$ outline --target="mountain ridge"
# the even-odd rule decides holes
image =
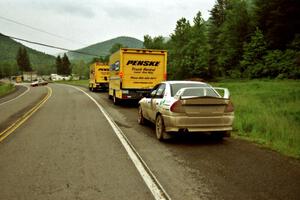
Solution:
[[[141,48],[143,47],[143,43],[142,41],[132,37],[126,36],[120,36],[115,38],[114,38],[100,42],[90,45],[86,47],[75,50],[76,51],[84,52],[89,54],[93,54],[101,56],[105,56],[109,55],[109,51],[114,44],[119,43],[129,48]],[[89,55],[85,55],[73,52],[67,52],[68,57],[72,60],[82,60],[87,62],[93,59],[94,57]]]

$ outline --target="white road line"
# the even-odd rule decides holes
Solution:
[[[121,143],[124,147],[135,166],[142,177],[144,181],[156,200],[168,200],[172,199],[170,197],[163,188],[162,186],[146,164],[138,153],[122,131],[116,124],[104,108],[92,97],[87,93],[81,89],[74,86],[70,86],[82,92],[88,96],[97,106],[106,118],[113,129],[114,131]]]
[[[19,86],[23,86],[27,88],[26,91],[25,91],[18,96],[12,99],[2,103],[0,103],[0,107],[1,106],[5,104],[15,100],[19,98],[25,94],[30,90],[30,87],[29,87],[25,85],[21,85]]]

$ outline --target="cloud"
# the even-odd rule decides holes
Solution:
[[[77,16],[87,18],[91,18],[95,17],[95,14],[93,6],[86,1],[72,1],[68,0],[62,1],[45,1],[33,0],[31,4],[31,6],[37,9],[40,9],[52,12],[61,15],[66,15]]]
[[[107,3],[101,5],[101,12],[105,13],[106,15],[107,16],[112,19],[123,19],[130,20],[143,18],[149,14],[148,9],[145,9],[145,7],[140,6],[136,4],[135,5],[125,4],[123,2],[119,2],[118,4]]]

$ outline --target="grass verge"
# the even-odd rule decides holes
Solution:
[[[0,82],[0,97],[1,97],[15,90],[15,86],[13,84],[9,83],[4,83]]]
[[[225,87],[229,89],[231,93],[231,98],[235,106],[235,111],[234,134],[243,138],[253,141],[290,156],[300,158],[300,81],[286,80],[264,80],[253,80],[251,81],[229,81],[218,83],[213,83],[214,86]]]

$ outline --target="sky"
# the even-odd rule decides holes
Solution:
[[[161,35],[167,37],[174,32],[177,20],[183,17],[192,22],[197,12],[201,11],[203,18],[207,20],[210,12],[216,0],[114,0],[15,0],[0,0],[0,33],[7,35],[32,41],[42,43],[74,50],[117,37],[122,36],[127,36],[136,38],[143,41],[143,37],[147,34],[153,37]],[[63,51],[46,47],[24,43],[25,45],[48,54],[55,55]],[[10,20],[21,23],[45,32],[37,31],[21,25],[8,21]]]

